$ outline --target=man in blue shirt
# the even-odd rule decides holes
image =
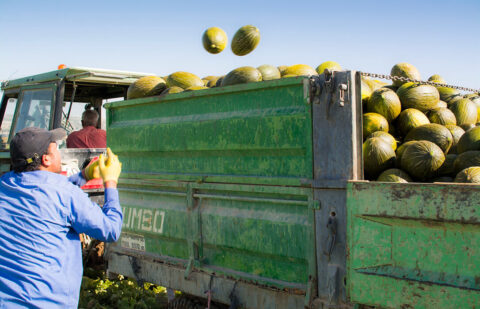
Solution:
[[[92,164],[83,171],[68,178],[59,174],[61,170],[61,158],[56,142],[66,136],[63,128],[49,131],[37,128],[27,128],[18,132],[11,141],[10,148],[13,171],[5,174],[0,178],[0,308],[77,308],[83,270],[81,248],[79,234],[83,233],[102,241],[117,241],[120,235],[122,222],[122,215],[116,187],[121,168],[121,163],[111,150],[107,149],[108,158],[100,157],[96,164]],[[93,174],[95,167],[103,179],[105,188],[105,203],[103,208],[92,202],[80,188]]]

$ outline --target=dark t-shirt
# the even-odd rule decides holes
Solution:
[[[106,134],[105,130],[99,129],[92,126],[87,126],[81,130],[73,132],[69,135],[66,141],[67,145],[67,148],[106,148]]]

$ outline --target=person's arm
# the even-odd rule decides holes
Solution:
[[[70,182],[79,187],[80,187],[86,184],[86,182],[92,179],[96,178],[100,178],[100,175],[98,165],[98,158],[94,158],[87,166],[87,167],[80,172],[71,176],[68,178]]]
[[[68,179],[71,183],[79,187],[80,187],[86,184],[87,181],[84,176],[83,171],[79,172],[79,173],[69,176]]]
[[[102,209],[92,202],[88,203],[85,199],[89,201],[88,196],[79,189],[72,200],[71,217],[72,227],[79,233],[84,233],[99,240],[108,241],[117,241],[120,235],[122,224],[123,216],[118,197],[118,192],[116,188],[119,176],[121,172],[121,164],[116,155],[114,155],[110,148],[107,148],[108,158],[105,159],[102,153],[97,161],[90,164],[93,168],[93,164],[98,165],[98,171],[104,182],[105,188],[105,203]],[[91,168],[92,174],[95,169]],[[85,175],[91,174],[86,171]],[[79,190],[82,194],[78,193]]]
[[[109,242],[118,240],[120,236],[122,224],[123,216],[119,201],[118,192],[116,188],[116,184],[105,183],[105,202],[102,208],[88,198],[88,195],[79,189],[74,190],[71,202],[69,221],[74,230],[78,233],[84,233],[96,239]]]

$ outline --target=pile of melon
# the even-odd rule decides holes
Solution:
[[[446,82],[438,75],[434,75],[428,79],[439,86],[396,80],[391,84],[362,77],[363,129],[363,154],[365,179],[393,182],[457,182],[480,183],[480,126],[480,93],[463,94],[452,88],[440,86]],[[328,61],[321,64],[315,69],[309,65],[301,64],[282,66],[263,65],[256,68],[247,66],[234,69],[224,76],[208,76],[201,78],[189,72],[176,72],[164,77],[148,76],[141,78],[132,84],[128,89],[127,98],[131,99],[197,90],[297,76],[310,76],[323,73],[325,69],[337,71],[342,69],[337,62]],[[399,63],[391,69],[391,75],[421,80],[420,74],[414,66],[406,63]]]
[[[146,76],[139,79],[130,85],[127,94],[127,99],[132,99],[186,91],[198,90],[231,85],[255,82],[298,76],[309,76],[323,73],[325,69],[341,70],[340,66],[337,62],[327,61],[318,66],[316,70],[308,65],[302,64],[298,64],[290,66],[281,66],[277,67],[270,65],[262,65],[256,68],[247,66],[237,68],[222,76],[208,76],[201,78],[194,74],[187,72],[179,71],[163,77],[153,76]]]
[[[455,89],[439,86],[445,82],[438,74],[428,78],[435,85],[429,85],[397,80],[390,85],[364,78],[362,82],[363,122],[363,154],[365,179],[392,182],[453,182],[480,183],[480,129],[477,125],[480,120],[480,94],[462,94]],[[403,62],[394,66],[391,71],[391,76],[401,76],[416,80],[421,80],[420,74],[414,66]]]

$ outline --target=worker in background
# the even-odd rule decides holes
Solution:
[[[63,139],[67,133],[62,129],[48,130],[30,127],[19,131],[12,139],[10,145],[11,162],[13,170],[0,177],[0,308],[77,308],[83,270],[81,246],[79,234],[83,233],[102,241],[115,241],[119,239],[123,217],[116,188],[121,169],[121,163],[111,150],[107,149],[107,159],[102,154],[99,159],[77,174],[68,178],[60,174],[61,170],[61,157],[56,141]],[[96,176],[103,178],[105,190],[105,203],[103,209],[90,200],[88,196],[78,187]]]
[[[94,110],[87,110],[83,112],[82,117],[81,123],[83,128],[81,130],[71,133],[66,140],[67,148],[106,148],[106,134],[105,130],[97,129],[99,117],[98,113]]]

